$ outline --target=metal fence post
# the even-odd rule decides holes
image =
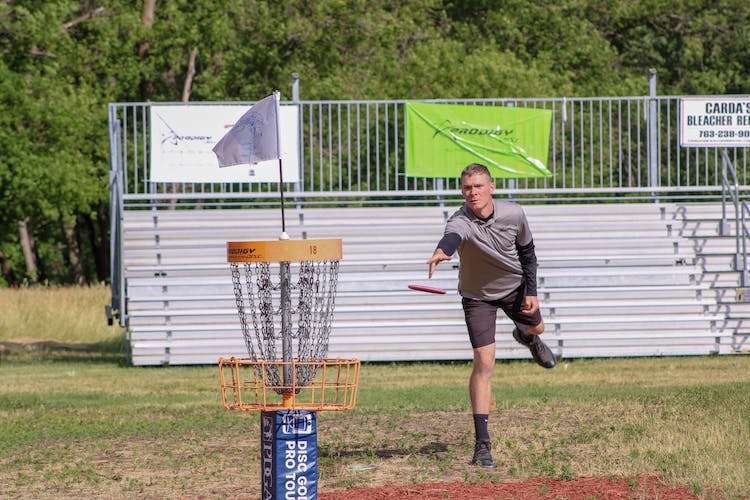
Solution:
[[[656,98],[656,94],[657,90],[656,85],[656,70],[653,68],[649,68],[649,105],[648,128],[649,160],[648,159],[649,169],[649,187],[660,187],[660,176],[658,160],[658,137],[659,131],[657,117],[658,106]]]
[[[120,326],[127,326],[127,316],[125,308],[125,296],[124,271],[122,231],[123,202],[124,188],[123,182],[122,145],[122,125],[117,116],[117,107],[110,103],[109,109],[110,147],[110,234],[110,275],[111,300],[107,313],[109,322],[118,319]]]
[[[727,220],[727,204],[728,198],[727,193],[729,190],[729,186],[727,161],[727,157],[724,151],[722,155],[721,186],[721,202],[722,214],[719,229],[719,236],[727,236],[729,233],[729,228]]]
[[[292,80],[292,102],[299,106],[300,99],[299,84],[299,74],[295,72],[291,74]],[[303,131],[302,122],[303,118],[301,112],[299,117],[300,121],[299,132],[300,136],[298,141],[299,145],[303,143],[302,138]],[[301,179],[294,183],[293,190],[296,193],[302,190],[301,182],[302,177],[299,178]],[[295,196],[294,198],[295,206],[299,209],[301,206],[299,198]]]
[[[299,90],[299,74],[295,72],[291,74],[292,80],[292,100],[294,103],[298,103],[300,99]]]

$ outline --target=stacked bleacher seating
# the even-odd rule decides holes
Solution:
[[[727,326],[726,311],[697,261],[694,242],[686,235],[686,216],[680,205],[667,203],[613,204],[553,204],[524,206],[534,234],[539,262],[539,297],[547,328],[544,338],[558,355],[565,357],[635,356],[726,353],[732,343],[732,329]],[[426,261],[441,236],[445,220],[457,207],[437,205],[341,208],[286,208],[286,232],[294,239],[343,238],[343,249],[329,355],[376,361],[471,359],[471,353],[457,291],[457,261],[443,264],[428,283]],[[226,263],[226,242],[277,239],[281,231],[280,211],[267,209],[153,209],[125,209],[123,217],[123,241],[129,342],[132,362],[137,365],[215,363],[220,356],[247,356],[238,320],[229,267]],[[497,324],[497,357],[501,359],[529,358],[528,350],[511,339],[511,323],[500,313]],[[426,294],[407,289],[413,281],[447,288],[447,295]]]

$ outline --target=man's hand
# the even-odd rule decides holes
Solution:
[[[447,261],[451,260],[451,256],[445,254],[441,248],[437,248],[430,259],[428,259],[427,263],[429,267],[428,272],[428,278],[431,278],[438,264],[443,261]]]
[[[526,296],[522,306],[522,310],[524,313],[531,314],[535,313],[539,309],[539,305],[537,296]]]

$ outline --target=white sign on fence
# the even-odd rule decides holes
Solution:
[[[266,161],[251,165],[242,165],[220,168],[216,156],[212,150],[214,146],[251,106],[245,105],[202,105],[198,104],[172,105],[150,104],[150,180],[154,182],[206,182],[219,183],[242,182],[277,182],[279,178],[279,165],[277,160]],[[298,145],[299,131],[298,119],[299,111],[298,106],[281,104],[280,114],[283,178],[284,182],[299,182],[299,149]]]
[[[681,118],[680,141],[681,146],[690,147],[750,147],[750,97],[706,97],[696,98],[689,97],[681,99]]]

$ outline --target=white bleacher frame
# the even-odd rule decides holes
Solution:
[[[643,356],[726,354],[734,351],[734,329],[727,326],[726,312],[716,299],[688,242],[675,230],[678,204],[632,204],[622,205],[525,205],[539,254],[539,298],[547,328],[544,338],[560,357]],[[287,211],[286,230],[294,238],[343,237],[344,254],[339,273],[339,291],[333,320],[329,355],[372,361],[471,359],[471,354],[456,288],[457,262],[441,264],[432,282],[449,290],[444,297],[407,290],[409,282],[426,281],[426,261],[440,236],[445,219],[456,207],[401,207],[357,208],[297,208]],[[224,262],[226,241],[273,239],[279,234],[279,213],[273,210],[172,210],[167,207],[123,211],[123,240],[130,360],[137,365],[214,363],[219,356],[246,356],[237,316],[228,265]],[[528,350],[512,340],[510,322],[500,314],[498,319],[497,354],[498,359],[528,359]]]
[[[552,110],[549,163],[553,177],[540,179],[497,179],[497,197],[522,202],[530,214],[540,265],[540,298],[548,327],[545,336],[563,357],[725,354],[750,351],[745,325],[750,323],[750,292],[746,291],[747,257],[737,254],[749,235],[738,231],[750,209],[742,198],[750,189],[750,148],[683,148],[679,139],[681,96],[658,96],[655,75],[650,75],[648,96],[551,98],[442,99],[433,101],[485,106],[518,106]],[[443,264],[436,279],[451,292],[440,300],[403,289],[407,281],[425,278],[424,263],[438,236],[447,213],[461,201],[456,179],[413,178],[406,175],[404,156],[404,101],[302,101],[293,89],[293,103],[300,108],[300,182],[283,184],[287,193],[286,220],[294,238],[343,237],[344,249],[336,314],[341,320],[331,338],[332,353],[348,353],[365,360],[467,359],[471,357],[455,292],[455,268]],[[224,252],[225,241],[277,238],[280,230],[277,183],[162,183],[149,181],[149,103],[114,103],[109,106],[112,301],[106,308],[109,321],[118,320],[126,327],[132,362],[139,365],[215,363],[219,355],[244,354],[239,325],[231,315],[234,302]],[[415,314],[413,325],[400,319],[395,327],[384,319],[376,337],[362,339],[352,334],[367,311],[363,303],[388,315]],[[506,319],[498,321],[498,359],[529,358],[528,351],[511,340]],[[352,220],[367,220],[369,231],[357,232]],[[437,317],[434,304],[445,305],[445,317]],[[432,228],[429,235],[413,230],[425,226]],[[719,203],[731,194],[734,206]]]

